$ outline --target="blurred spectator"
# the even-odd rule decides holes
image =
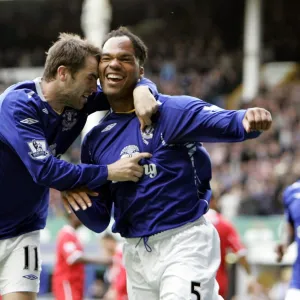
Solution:
[[[103,276],[100,276],[96,275],[96,279],[94,281],[89,287],[89,292],[88,290],[89,297],[91,297],[93,299],[103,299],[103,298],[107,291],[107,285],[104,281],[104,280]]]
[[[118,243],[117,239],[112,234],[106,233],[102,239],[102,245],[105,252],[108,257],[112,259],[113,263],[107,272],[107,278],[110,284],[109,289],[103,298],[103,300],[128,300],[127,294],[126,281],[126,271],[123,262],[122,245]]]
[[[279,281],[275,283],[270,292],[271,299],[274,300],[284,300],[289,287],[291,276],[291,269],[289,268],[284,268],[280,270],[279,279]]]
[[[83,246],[78,236],[76,231],[82,224],[75,214],[73,213],[66,215],[69,223],[60,230],[57,238],[56,253],[56,262],[54,268],[52,286],[53,293],[56,300],[63,300],[68,299],[79,300],[83,300],[84,294],[84,283],[85,279],[84,264],[93,264],[110,265],[113,260],[109,257],[105,257],[101,258],[97,257],[87,257],[84,253]]]
[[[216,278],[219,285],[219,294],[226,300],[228,299],[229,285],[229,275],[227,271],[226,260],[226,256],[231,253],[238,264],[243,267],[244,270],[248,276],[248,289],[256,289],[260,288],[254,276],[252,275],[250,265],[246,257],[246,248],[242,243],[236,229],[235,229],[234,225],[224,218],[218,211],[218,202],[215,196],[212,194],[209,211],[205,214],[205,218],[213,224],[217,230],[220,238],[221,260],[220,266],[217,273]]]

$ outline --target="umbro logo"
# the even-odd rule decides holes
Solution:
[[[32,95],[36,94],[34,93],[36,92],[32,91],[27,94],[29,99],[33,98],[32,97]]]
[[[101,131],[101,132],[105,132],[110,130],[114,127],[115,127],[117,123],[113,123],[111,124],[110,124]]]
[[[45,108],[41,110],[46,114],[48,114],[48,112],[47,108]]]
[[[205,106],[203,107],[203,111],[222,111],[223,109],[217,106],[213,105],[209,106]]]
[[[39,278],[33,274],[27,274],[29,275],[24,275],[23,277],[30,280],[35,280]]]
[[[27,124],[31,125],[32,124],[38,123],[40,121],[30,118],[26,118],[28,119],[21,120],[20,123]]]

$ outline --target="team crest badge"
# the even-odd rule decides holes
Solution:
[[[67,131],[71,129],[76,123],[78,119],[77,118],[78,112],[75,110],[66,110],[63,115],[63,118],[62,123],[63,127],[62,131]]]
[[[149,140],[153,138],[154,127],[150,125],[148,126],[146,126],[144,131],[141,131],[142,138],[144,143],[147,145],[149,144],[149,143],[148,139]]]

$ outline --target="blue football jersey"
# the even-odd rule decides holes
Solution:
[[[298,254],[295,262],[293,268],[293,273],[292,278],[290,284],[292,288],[300,289],[300,180],[286,188],[283,194],[283,199],[287,221],[294,227],[295,231],[295,240],[297,244]]]
[[[42,93],[40,84],[41,78],[31,81],[27,81],[16,84],[8,88],[0,97],[0,197],[1,201],[0,218],[0,239],[12,237],[28,232],[44,228],[47,216],[49,187],[61,190],[69,189],[80,186],[86,186],[91,189],[95,189],[107,182],[107,165],[73,165],[57,158],[66,151],[81,132],[85,124],[88,115],[98,110],[105,110],[109,108],[107,100],[99,86],[98,92],[91,96],[84,108],[80,111],[66,107],[61,115],[57,114],[46,101]],[[155,94],[157,92],[154,84],[146,79],[138,83],[148,85]]]
[[[144,159],[140,162],[144,168],[144,174],[138,183],[130,182],[110,182],[101,187],[99,197],[93,198],[93,205],[85,211],[75,212],[86,226],[97,232],[104,231],[109,222],[111,210],[113,204],[115,224],[113,226],[113,232],[118,232],[124,237],[145,237],[186,224],[197,219],[206,213],[211,195],[210,185],[211,173],[211,163],[208,153],[200,142],[237,142],[258,136],[259,132],[246,133],[242,124],[245,110],[233,111],[224,110],[193,97],[159,95],[158,100],[160,104],[159,110],[152,126],[147,127],[146,132],[141,132],[137,117],[134,113],[122,114],[111,112],[94,128],[87,135],[82,146],[82,162],[93,164],[108,164],[118,159],[131,156],[140,152],[150,152],[153,156],[149,159]]]

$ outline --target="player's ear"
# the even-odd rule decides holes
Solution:
[[[68,73],[68,71],[67,67],[66,67],[62,65],[60,66],[59,66],[57,70],[58,78],[62,81],[66,81]]]
[[[140,80],[144,75],[144,67],[140,67],[139,70],[140,75],[139,73]]]

